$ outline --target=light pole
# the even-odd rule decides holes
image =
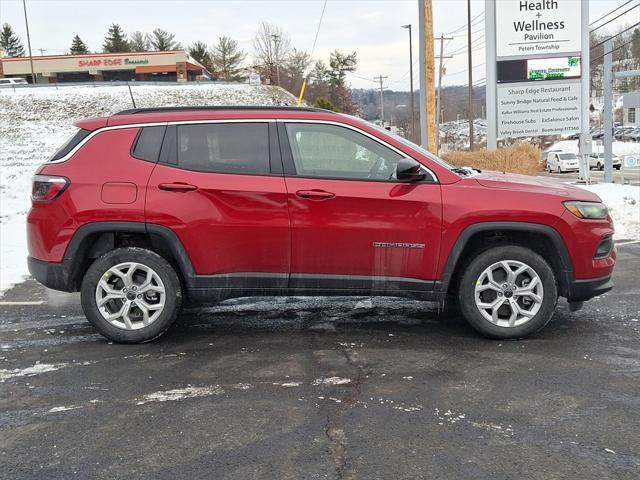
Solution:
[[[412,28],[411,24],[400,26],[404,29],[408,29],[409,35],[409,48],[410,76],[410,98],[411,106],[410,104],[411,122],[411,140],[415,142],[415,119],[414,98],[413,75],[412,45]]]
[[[271,36],[274,42],[274,52],[276,67],[276,71],[277,85],[280,86],[280,80],[279,59],[279,49],[278,44],[280,36],[276,34],[272,34]]]
[[[32,80],[32,84],[36,85],[36,79],[34,71],[32,52],[31,47],[29,30],[28,23],[26,5],[26,0],[23,0],[23,6],[25,21],[27,38],[30,64]]]

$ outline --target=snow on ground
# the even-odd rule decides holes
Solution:
[[[30,204],[31,177],[38,166],[46,160],[75,130],[72,123],[83,118],[108,115],[132,107],[129,91],[125,85],[107,86],[84,85],[80,86],[41,87],[0,90],[0,292],[23,279],[28,273],[26,263],[27,250],[25,232],[25,220]],[[285,91],[275,87],[238,84],[157,85],[140,84],[131,86],[137,107],[196,105],[295,105],[296,99]]]
[[[575,185],[588,190],[598,195],[607,206],[615,226],[615,233],[614,238],[619,239],[625,239],[640,240],[640,187],[636,186],[604,183],[599,184],[587,185]]]

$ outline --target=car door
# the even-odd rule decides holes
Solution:
[[[441,231],[441,191],[434,174],[428,172],[425,181],[414,183],[401,183],[394,178],[395,166],[404,155],[400,151],[370,134],[351,126],[321,122],[283,121],[278,124],[282,148],[292,232],[290,287],[297,288],[350,289],[398,288],[422,290],[430,288],[435,278]]]
[[[147,222],[166,226],[175,232],[189,256],[197,275],[207,276],[208,280],[199,283],[213,287],[234,287],[231,277],[240,278],[243,287],[254,285],[261,288],[286,287],[288,279],[290,255],[290,235],[286,193],[274,121],[252,121],[199,122],[171,125],[167,128],[159,161],[151,176],[148,186],[146,209]]]

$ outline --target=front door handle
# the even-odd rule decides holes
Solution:
[[[296,195],[301,198],[309,199],[314,200],[324,200],[334,198],[336,194],[322,190],[301,190],[296,192]]]
[[[173,183],[162,183],[158,185],[159,190],[174,191],[179,191],[184,192],[197,190],[197,186],[185,183],[177,182]]]

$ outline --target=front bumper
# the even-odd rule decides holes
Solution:
[[[57,263],[39,260],[28,256],[27,260],[29,272],[38,282],[51,289],[69,292],[75,291],[70,280],[71,276],[71,270],[67,262]]]
[[[611,275],[594,279],[580,280],[574,280],[568,284],[567,302],[579,302],[588,300],[596,296],[601,295],[611,290],[614,285]]]

